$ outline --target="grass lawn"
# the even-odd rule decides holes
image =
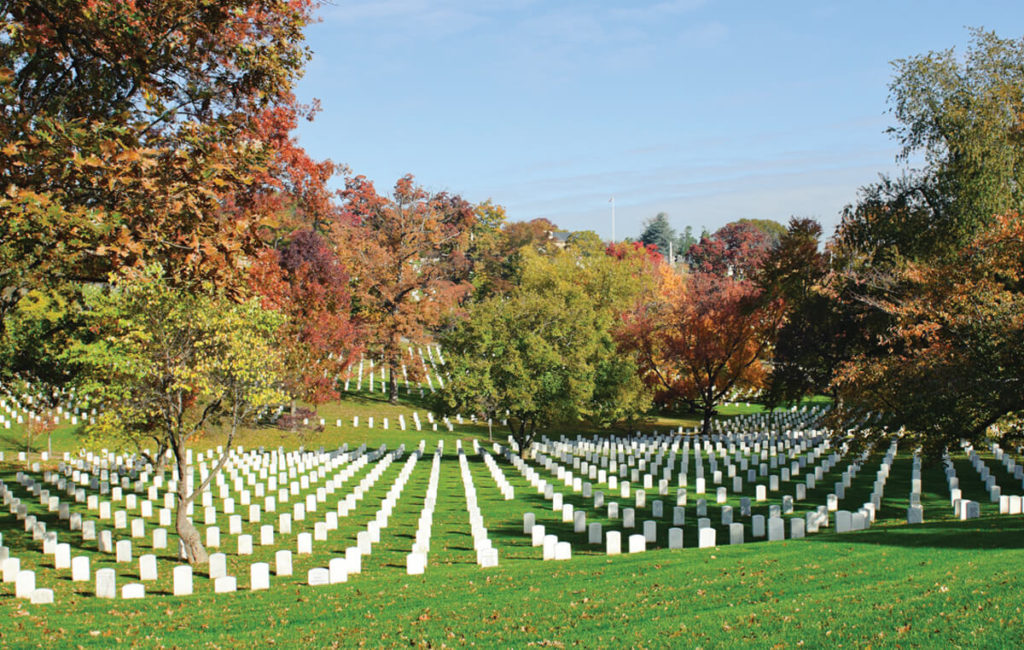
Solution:
[[[811,539],[699,550],[657,551],[611,559],[596,555],[559,563],[508,559],[497,569],[480,570],[468,559],[441,567],[432,562],[424,576],[410,577],[396,567],[369,567],[345,584],[320,587],[272,584],[271,591],[185,597],[150,597],[143,601],[104,601],[86,597],[51,607],[29,606],[5,597],[0,604],[5,620],[0,636],[3,645],[76,645],[108,647],[112,644],[249,646],[254,645],[463,645],[506,646],[551,645],[681,647],[750,645],[788,647],[938,646],[1019,647],[1024,640],[1024,585],[1019,568],[1024,562],[1024,521],[1017,517],[896,528],[841,536],[821,535]],[[469,555],[464,540],[451,539],[449,551]]]
[[[914,646],[1021,647],[1024,643],[1024,516],[999,516],[991,503],[983,502],[980,520],[954,521],[940,467],[926,467],[923,474],[926,525],[902,525],[910,482],[910,459],[904,449],[894,464],[877,523],[868,530],[839,536],[830,530],[803,539],[695,549],[696,497],[687,504],[684,550],[667,550],[667,525],[660,525],[656,551],[610,557],[571,528],[507,461],[498,463],[517,495],[505,502],[481,457],[469,453],[469,466],[489,535],[501,557],[497,569],[477,567],[454,440],[487,436],[486,426],[456,426],[456,431],[398,431],[397,416],[417,411],[426,424],[424,405],[410,402],[395,407],[365,393],[319,410],[326,420],[345,419],[344,426],[301,436],[267,428],[247,432],[239,442],[246,447],[336,447],[341,443],[414,447],[426,439],[427,453],[417,462],[380,541],[363,561],[362,572],[342,584],[309,588],[305,573],[344,553],[374,515],[409,456],[392,463],[326,542],[316,542],[313,555],[296,557],[293,577],[272,576],[269,591],[249,591],[249,564],[271,562],[276,548],[296,548],[297,533],[312,531],[312,520],[295,523],[291,535],[277,534],[274,547],[255,546],[253,556],[237,556],[234,536],[224,536],[220,550],[227,555],[229,574],[238,577],[239,593],[215,595],[205,567],[196,569],[194,596],[171,597],[172,551],[148,548],[149,539],[137,542],[133,565],[120,565],[72,532],[13,479],[21,463],[0,462],[0,478],[79,555],[89,556],[93,569],[118,566],[118,586],[137,581],[138,555],[151,552],[159,557],[160,579],[147,585],[145,600],[103,600],[93,597],[93,583],[71,583],[69,571],[53,571],[51,560],[5,507],[0,513],[3,543],[37,574],[37,586],[55,589],[56,604],[35,606],[13,597],[13,584],[0,585],[0,646],[300,646],[449,646],[720,647],[724,646],[817,647]],[[407,576],[404,567],[427,490],[432,451],[441,439],[445,445],[428,567],[424,576]],[[529,510],[550,531],[573,544],[573,560],[547,563],[522,530],[522,515]],[[844,508],[865,500],[882,458],[878,452],[867,459],[847,492]],[[797,508],[798,513],[822,502],[846,464],[836,465]],[[977,498],[978,475],[960,456],[954,460],[967,498]],[[64,428],[54,439],[55,451],[78,448],[73,433]],[[373,469],[371,464],[352,476],[339,491],[346,494]],[[375,429],[350,427],[353,416],[377,418]],[[1002,485],[1011,482],[1000,466],[984,456]],[[665,419],[647,424],[647,430],[684,426]],[[587,509],[582,497],[565,489],[566,502]],[[588,522],[610,523],[602,512],[589,509]],[[219,433],[210,433],[196,448],[216,446]],[[246,521],[242,531],[258,538],[259,524]],[[718,526],[718,505],[709,504],[711,520]],[[773,502],[794,490],[785,482]],[[378,427],[385,416],[392,422],[387,432]],[[760,503],[753,514],[767,514],[767,504]],[[83,503],[71,509],[87,514]],[[226,516],[217,522],[226,533]]]

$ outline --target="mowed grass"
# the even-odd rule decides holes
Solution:
[[[1024,640],[1024,587],[1020,575],[1024,526],[1018,517],[930,525],[840,536],[822,535],[811,539],[697,550],[661,551],[611,558],[592,556],[561,563],[505,560],[497,569],[480,570],[469,560],[438,568],[433,560],[425,576],[410,577],[399,570],[369,567],[345,584],[320,587],[273,584],[271,591],[173,598],[152,596],[143,601],[102,601],[91,597],[42,608],[2,598],[0,642],[10,646],[109,646],[115,643],[150,646],[357,645],[385,646],[530,645],[605,647],[712,647],[745,645],[784,647],[942,646],[1019,647]]]
[[[57,571],[6,508],[0,514],[3,541],[27,568],[37,568],[37,586],[55,589],[56,604],[36,607],[13,597],[13,585],[0,586],[0,646],[300,646],[454,646],[717,647],[742,645],[792,647],[936,646],[1019,647],[1024,643],[1024,517],[998,516],[996,507],[983,499],[976,471],[959,456],[954,462],[967,498],[982,500],[982,519],[954,522],[940,467],[924,468],[925,526],[901,525],[910,484],[910,457],[903,452],[894,464],[877,524],[869,530],[840,536],[827,531],[804,539],[695,549],[696,495],[687,503],[685,550],[666,550],[668,522],[659,523],[658,550],[610,558],[560,518],[509,463],[499,464],[516,491],[515,501],[504,501],[481,458],[471,453],[470,437],[487,437],[486,426],[457,426],[455,431],[398,432],[396,414],[417,410],[426,424],[426,408],[410,402],[394,408],[367,395],[332,406],[340,417],[375,415],[378,427],[309,432],[305,441],[288,432],[264,430],[282,442],[256,442],[246,433],[239,442],[247,447],[367,445],[414,448],[422,438],[428,452],[418,461],[379,544],[346,584],[307,587],[306,572],[345,552],[373,516],[408,457],[392,463],[356,509],[308,556],[296,556],[293,577],[271,577],[270,591],[249,592],[249,563],[272,560],[276,548],[295,549],[298,532],[312,532],[312,519],[294,524],[292,535],[276,535],[274,548],[258,546],[259,524],[244,522],[243,531],[257,538],[253,556],[239,557],[224,514],[218,519],[230,574],[238,577],[239,593],[216,595],[203,567],[196,570],[195,596],[170,597],[172,552],[147,548],[151,539],[137,543],[132,565],[119,565],[63,526],[13,480],[16,463],[0,465],[0,477],[79,555],[89,555],[93,569],[117,566],[119,587],[138,578],[138,555],[151,551],[160,557],[160,580],[147,584],[146,600],[100,600],[93,596],[94,583],[70,583],[70,571]],[[426,493],[432,453],[440,439],[445,443],[428,569],[424,576],[407,576],[404,569]],[[499,568],[477,568],[454,440],[465,439],[471,472],[488,532],[500,554]],[[571,562],[545,562],[522,530],[522,514],[534,511],[540,524],[574,546]],[[855,509],[866,498],[882,457],[878,452],[865,461],[840,507]],[[797,507],[798,513],[821,503],[845,466],[843,461]],[[612,523],[578,496],[559,486],[568,503],[587,509],[588,522]],[[707,505],[720,542],[728,538],[716,504]],[[373,468],[368,465],[339,490],[345,495]],[[1001,485],[1011,485],[1010,477],[986,455]],[[794,491],[785,482],[771,503]],[[386,411],[392,423],[388,432],[378,428]],[[213,433],[197,449],[218,444]],[[755,504],[754,513],[767,514],[767,504]],[[638,524],[649,516],[638,511]],[[728,501],[738,512],[738,498]],[[268,512],[263,523],[277,520]]]

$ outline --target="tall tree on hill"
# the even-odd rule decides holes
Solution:
[[[963,273],[981,273],[964,252],[980,245],[978,238],[990,235],[998,216],[1024,211],[1024,151],[1021,128],[1024,111],[1024,40],[1001,39],[993,33],[974,29],[970,46],[962,57],[950,50],[897,60],[889,94],[897,124],[890,130],[902,145],[901,159],[922,156],[923,167],[896,178],[883,177],[878,183],[863,189],[857,203],[846,209],[830,250],[834,272],[831,291],[856,318],[859,340],[875,343],[856,350],[833,385],[851,404],[866,408],[869,401],[890,423],[889,414],[901,413],[912,434],[924,435],[933,453],[956,435],[975,439],[989,419],[980,407],[972,413],[970,389],[996,386],[989,378],[974,374],[996,357],[986,357],[979,330],[965,332],[959,311],[969,303],[961,288],[977,287],[975,314],[982,322],[1001,322],[1014,329],[987,299],[1006,295]],[[947,356],[948,364],[938,363],[939,341],[952,346],[953,336],[962,336],[963,346],[976,346]],[[913,404],[901,404],[902,395],[884,400],[883,390],[901,390],[919,406],[933,409],[932,415],[918,412]],[[947,287],[943,296],[935,272],[961,280],[960,287]],[[910,310],[925,308],[920,296],[927,295],[938,311],[930,316]],[[981,402],[1006,403],[997,390]],[[949,405],[934,404],[935,396],[947,396]],[[1000,360],[991,370],[998,377]],[[990,338],[991,345],[999,347],[998,338]],[[958,421],[948,415],[956,408]],[[953,385],[962,379],[964,387]]]
[[[717,405],[737,387],[761,388],[766,380],[772,343],[783,314],[782,301],[775,299],[766,300],[762,292],[751,280],[699,272],[683,278],[674,273],[662,273],[657,299],[642,302],[624,317],[617,334],[623,346],[637,354],[640,375],[655,392],[656,402],[664,404],[684,403],[701,415],[703,433],[708,434]]]
[[[466,250],[476,218],[475,207],[459,197],[443,193],[431,194],[414,184],[411,175],[398,179],[391,197],[379,195],[370,181],[361,176],[348,178],[343,195],[343,219],[334,224],[331,236],[343,266],[352,279],[354,311],[365,327],[366,347],[390,370],[389,399],[394,404],[398,399],[398,376],[401,370],[403,343],[428,343],[430,328],[440,323],[444,314],[472,290],[469,281],[453,281],[450,263],[453,254]],[[409,370],[413,377],[418,377],[420,369],[414,365]]]

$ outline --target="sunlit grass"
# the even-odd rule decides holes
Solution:
[[[3,541],[28,569],[37,569],[37,586],[55,589],[56,605],[34,606],[12,597],[12,585],[0,586],[0,645],[152,646],[353,645],[582,645],[587,647],[798,646],[1019,646],[1024,628],[1024,583],[1018,570],[1024,560],[1024,517],[998,515],[974,470],[961,455],[953,457],[965,496],[982,502],[982,519],[954,521],[940,467],[925,467],[922,473],[926,525],[903,525],[910,486],[910,456],[903,449],[894,463],[877,523],[867,531],[838,536],[829,530],[801,540],[750,543],[740,546],[695,549],[696,494],[687,503],[684,550],[665,549],[673,499],[648,493],[648,504],[662,498],[667,508],[654,549],[641,554],[610,557],[564,522],[511,465],[501,460],[502,470],[517,492],[514,501],[504,501],[480,457],[468,454],[487,532],[500,554],[500,566],[489,570],[477,567],[454,441],[488,437],[486,425],[455,425],[455,431],[399,431],[396,416],[417,411],[428,430],[424,405],[406,401],[396,407],[366,394],[318,410],[329,424],[324,431],[287,432],[269,428],[246,431],[239,443],[248,448],[336,447],[340,444],[415,448],[422,439],[428,452],[418,461],[379,544],[347,584],[307,587],[306,572],[344,553],[374,514],[407,459],[392,463],[358,507],[308,556],[295,555],[293,577],[272,576],[270,591],[249,592],[249,564],[272,561],[277,548],[296,549],[298,533],[313,531],[313,519],[294,523],[291,535],[276,534],[274,547],[259,546],[259,525],[243,519],[243,532],[254,536],[254,554],[238,557],[236,538],[227,534],[227,515],[217,514],[230,574],[238,577],[239,593],[215,596],[205,568],[196,569],[194,596],[171,597],[171,572],[176,544],[172,529],[167,550],[152,550],[150,537],[136,543],[133,564],[120,565],[69,530],[13,480],[20,463],[7,461],[0,466],[0,476],[77,554],[90,556],[93,569],[117,566],[119,587],[138,578],[138,556],[149,551],[159,556],[160,580],[148,584],[145,601],[95,599],[93,583],[70,583],[70,571],[52,570],[52,560],[5,508],[0,514]],[[432,452],[441,439],[445,445],[428,567],[424,576],[407,576],[404,567],[426,492]],[[573,544],[573,560],[547,563],[522,532],[522,516],[529,510],[552,533]],[[878,452],[865,461],[842,505],[854,509],[867,498],[882,456]],[[846,465],[841,462],[796,507],[797,514],[822,503]],[[580,496],[562,488],[567,502],[586,512],[588,521],[619,527]],[[711,493],[708,514],[722,542],[728,538]],[[986,455],[986,461],[1001,485],[1011,485],[1012,476]],[[315,486],[262,518],[271,524]],[[66,429],[53,439],[74,450],[79,443]],[[346,495],[371,468],[366,466],[339,491]],[[665,418],[646,425],[663,432],[678,425]],[[217,445],[219,433],[212,433],[195,446],[197,450]],[[795,489],[791,481],[771,495],[771,504]],[[584,428],[565,428],[549,435],[592,433]],[[758,503],[753,514],[767,514],[767,503]],[[364,425],[370,414],[377,418],[374,430]],[[349,419],[341,429],[330,425],[337,418]],[[350,427],[355,414],[363,420],[359,429]],[[739,498],[731,494],[728,503],[738,511]],[[391,429],[380,429],[382,417],[389,417]],[[93,517],[81,503],[71,509]],[[650,514],[637,512],[638,527]]]

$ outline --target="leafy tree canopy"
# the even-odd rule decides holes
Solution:
[[[111,269],[159,260],[175,282],[240,287],[242,271],[259,245],[260,228],[269,211],[281,206],[267,204],[266,197],[294,190],[306,207],[325,196],[316,185],[330,172],[330,165],[314,168],[299,180],[298,151],[286,134],[300,110],[290,92],[309,54],[302,43],[302,28],[310,21],[313,4],[310,0],[181,0],[153,1],[2,0],[0,32],[0,189],[0,327],[26,290],[62,280],[103,280]]]
[[[281,320],[277,314],[262,309],[255,300],[237,304],[221,291],[194,292],[171,285],[161,267],[155,265],[114,276],[110,288],[92,287],[86,296],[87,322],[97,338],[73,344],[68,353],[84,370],[79,377],[81,394],[102,411],[87,431],[92,440],[117,449],[141,450],[148,442],[155,443],[159,459],[167,449],[174,454],[178,476],[177,531],[183,540],[191,563],[205,563],[207,556],[199,535],[187,517],[187,507],[228,458],[226,453],[203,484],[194,489],[186,480],[186,445],[217,419],[227,418],[229,447],[239,426],[266,405],[279,403],[286,397],[278,390],[281,361],[275,339]]]
[[[844,406],[837,414],[850,420],[873,410],[891,430],[906,426],[909,437],[934,457],[963,438],[976,442],[991,434],[1018,444],[1024,431],[1024,246],[1024,219],[1018,214],[998,217],[953,258],[940,264],[910,263],[900,272],[900,281],[914,289],[875,304],[892,319],[883,336],[884,354],[858,355],[842,365],[834,383]],[[867,432],[869,437],[879,433],[877,429]]]
[[[595,237],[571,238],[566,250],[548,255],[524,248],[521,283],[505,296],[495,296],[469,306],[467,317],[442,338],[451,375],[441,397],[444,410],[477,412],[505,420],[522,453],[526,454],[535,435],[554,423],[586,419],[602,427],[634,419],[649,406],[649,396],[639,380],[632,355],[620,353],[611,334],[619,313],[631,305],[649,283],[649,258],[640,251],[621,260],[605,255],[601,241]]]

